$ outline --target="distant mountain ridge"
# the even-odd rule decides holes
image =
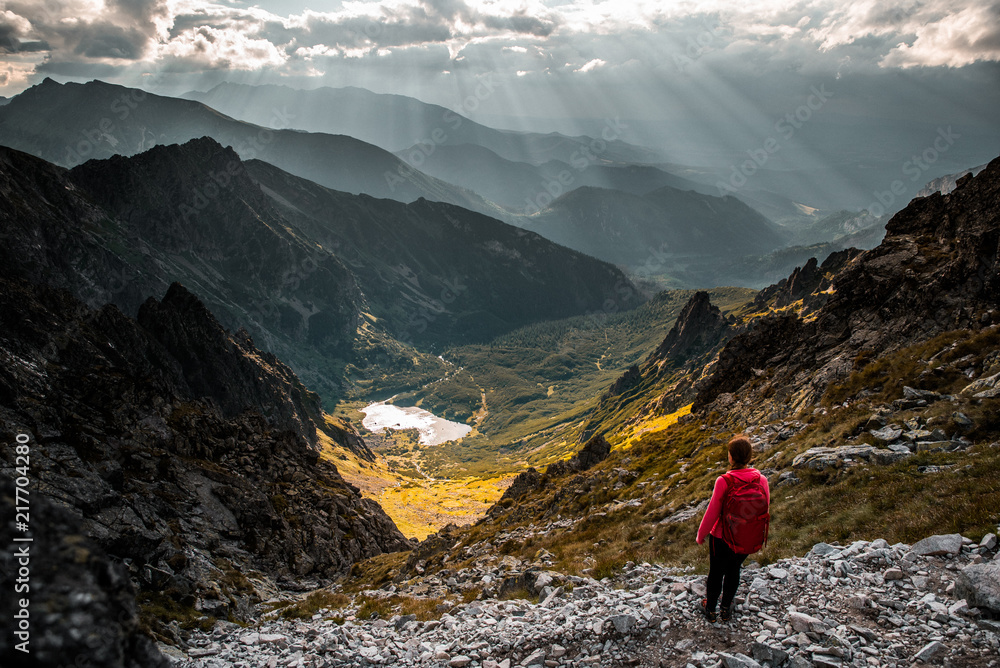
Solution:
[[[537,165],[506,160],[487,148],[471,144],[439,145],[429,155],[418,146],[396,153],[401,159],[409,161],[418,160],[421,170],[438,178],[470,189],[516,213],[527,214],[535,213],[561,194],[583,186],[598,187],[642,195],[666,186],[714,195],[718,189],[685,179],[651,165],[609,163],[600,158],[593,160],[581,152],[569,161],[553,160]]]
[[[448,108],[400,95],[379,94],[357,87],[334,88],[326,87],[306,90],[274,85],[246,85],[226,82],[218,85],[206,92],[190,91],[182,97],[200,101],[231,116],[264,125],[280,113],[287,127],[308,131],[349,135],[391,151],[402,151],[420,144],[426,145],[425,152],[432,153],[435,147],[474,144],[485,148],[510,161],[539,164],[553,160],[571,161],[572,156],[595,151],[590,146],[596,142],[601,159],[625,163],[663,162],[656,152],[622,142],[611,121],[610,129],[604,137],[568,136],[557,133],[546,134],[500,130],[482,125]],[[496,85],[487,77],[466,98],[471,109],[486,101],[496,91]]]
[[[59,84],[48,78],[0,106],[0,143],[69,168],[89,159],[136,155],[157,145],[180,143],[205,136],[232,147],[242,159],[262,158],[292,173],[345,192],[362,193],[409,202],[421,197],[453,203],[494,216],[504,216],[503,210],[470,191],[437,180],[414,169],[383,149],[347,136],[296,131],[253,124],[231,118],[199,102],[161,96],[96,80],[83,84]]]
[[[667,271],[672,263],[707,257],[735,259],[753,253],[766,253],[784,245],[785,240],[777,228],[761,215],[734,197],[721,198],[666,186],[641,196],[623,192],[592,187],[581,187],[561,197],[540,212],[525,219],[524,226],[560,243],[616,264],[629,267],[633,272]]]

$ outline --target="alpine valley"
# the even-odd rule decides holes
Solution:
[[[898,212],[812,207],[794,190],[720,192],[706,171],[674,163],[666,152],[612,137],[498,130],[440,106],[354,87],[308,89],[227,84],[173,98],[100,81],[61,84],[47,78],[0,105],[0,453],[1,665],[118,667],[443,666],[458,668],[645,666],[780,668],[940,665],[988,668],[1000,659],[1000,157],[957,174],[929,173],[922,193]],[[745,566],[733,620],[709,625],[699,612],[708,557],[693,539],[718,475],[726,470],[726,442],[746,433],[772,492],[770,541]],[[30,553],[30,606],[17,600],[18,562]],[[7,627],[30,610],[30,656]]]

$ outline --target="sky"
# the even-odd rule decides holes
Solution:
[[[1000,96],[1000,0],[870,0],[846,3],[839,0],[433,0],[209,2],[194,0],[0,0],[0,95],[11,96],[49,76],[59,81],[105,80],[168,94],[207,89],[220,82],[279,83],[302,88],[351,85],[414,96],[505,127],[565,129],[567,118],[590,130],[615,117],[630,118],[633,131],[648,124],[645,136],[674,141],[678,126],[695,142],[703,135],[731,133],[743,142],[808,103],[814,90],[825,91],[822,113],[826,122],[848,124],[860,119],[886,124],[996,128]],[[863,131],[857,141],[871,142]]]

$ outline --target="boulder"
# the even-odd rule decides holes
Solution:
[[[908,457],[910,453],[892,449],[883,449],[868,445],[849,445],[834,447],[814,447],[794,457],[792,464],[793,468],[807,468],[819,470],[838,466],[845,462],[861,460],[880,465],[886,465],[894,463]]]
[[[636,622],[636,618],[631,615],[616,615],[607,620],[612,624],[613,624],[617,632],[621,634],[627,634],[634,626]]]
[[[936,535],[925,538],[919,541],[911,547],[909,554],[916,556],[937,556],[956,555],[960,553],[963,543],[961,534],[948,534],[946,535]]]
[[[987,377],[978,379],[974,381],[961,390],[961,394],[966,395],[976,395],[981,392],[987,391],[996,387],[1000,384],[1000,373]]]
[[[795,631],[804,633],[815,630],[819,625],[823,625],[822,620],[804,613],[794,611],[787,614],[789,622]]]
[[[737,654],[733,655],[719,652],[719,656],[722,661],[722,665],[726,668],[761,668],[761,665],[754,659],[742,654]]]
[[[789,659],[789,654],[782,649],[758,642],[754,642],[752,648],[753,659],[758,662],[766,662],[772,666],[779,666],[785,663]]]
[[[968,605],[988,610],[995,614],[1000,614],[1000,561],[994,560],[993,561],[970,565],[961,570],[956,581],[956,594],[958,598],[967,600]]]
[[[904,386],[903,391],[905,399],[916,400],[925,400],[929,402],[938,400],[942,396],[938,393],[933,391],[916,389],[908,386]]]
[[[940,641],[932,641],[924,646],[924,647],[915,654],[914,659],[926,663],[932,661],[937,656],[947,649]]]
[[[870,430],[870,434],[880,441],[887,443],[894,442],[900,438],[903,430],[893,426],[886,426],[879,429]]]

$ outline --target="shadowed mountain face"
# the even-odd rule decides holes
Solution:
[[[640,271],[652,264],[662,266],[665,261],[706,258],[736,258],[755,253],[763,254],[782,246],[785,240],[764,217],[733,197],[719,198],[667,186],[643,196],[585,186],[561,197],[544,210],[525,220],[525,227],[553,240],[610,262]]]
[[[453,206],[421,200],[411,204],[346,195],[297,178],[262,161],[248,163],[248,172],[288,221],[324,247],[332,249],[350,267],[364,291],[373,314],[393,325],[392,334],[407,340],[461,342],[479,340],[526,323],[602,309],[610,300],[617,310],[637,305],[637,294],[619,270],[592,258],[563,248],[538,235]]]
[[[5,264],[0,275],[0,353],[6,361],[0,373],[0,423],[5,431],[0,456],[4,467],[15,467],[15,434],[26,434],[31,445],[32,499],[36,492],[65,504],[82,521],[83,531],[117,559],[128,559],[149,602],[221,617],[245,618],[262,593],[241,574],[259,570],[272,577],[336,575],[364,557],[407,548],[409,544],[384,512],[343,480],[334,466],[319,456],[312,419],[319,402],[278,359],[256,348],[243,333],[229,335],[190,292],[175,283],[161,300],[149,298],[134,321],[111,304],[93,311],[66,293],[12,278],[17,271]]]
[[[653,151],[618,140],[621,131],[611,122],[604,138],[497,130],[477,123],[442,106],[425,103],[407,96],[379,94],[355,87],[302,90],[272,85],[253,86],[240,84],[223,83],[206,92],[189,92],[184,97],[202,102],[231,116],[262,125],[293,128],[307,131],[349,135],[392,151],[400,151],[413,147],[425,154],[432,154],[435,147],[471,144],[482,147],[507,160],[535,164],[556,160],[565,162],[598,148],[602,159],[622,163],[660,163],[664,158]],[[464,102],[471,108],[487,100],[496,90],[487,80],[471,92]]]
[[[173,280],[188,285],[228,329],[246,328],[261,345],[291,363],[308,385],[328,400],[344,392],[344,364],[368,366],[373,356],[404,374],[414,362],[394,337],[427,346],[490,337],[531,321],[603,309],[610,299],[619,309],[636,303],[635,290],[618,270],[529,233],[463,209],[422,200],[409,205],[331,191],[256,161],[250,172],[234,151],[203,138],[181,146],[159,146],[135,157],[92,161],[68,171],[12,150],[0,150],[0,216],[4,221],[0,257],[11,267],[69,290],[94,307],[111,302],[134,314],[148,295],[162,293]]]
[[[21,150],[62,166],[73,167],[89,159],[121,155],[130,156],[164,144],[183,143],[206,135],[235,150],[242,159],[261,158],[297,175],[345,192],[362,193],[409,202],[421,197],[453,203],[493,215],[503,215],[502,210],[473,193],[428,176],[408,166],[387,151],[348,136],[274,129],[281,124],[276,120],[257,125],[233,119],[198,102],[154,95],[140,90],[94,81],[84,84],[59,84],[48,79],[13,98],[10,104],[0,107],[0,144]]]

